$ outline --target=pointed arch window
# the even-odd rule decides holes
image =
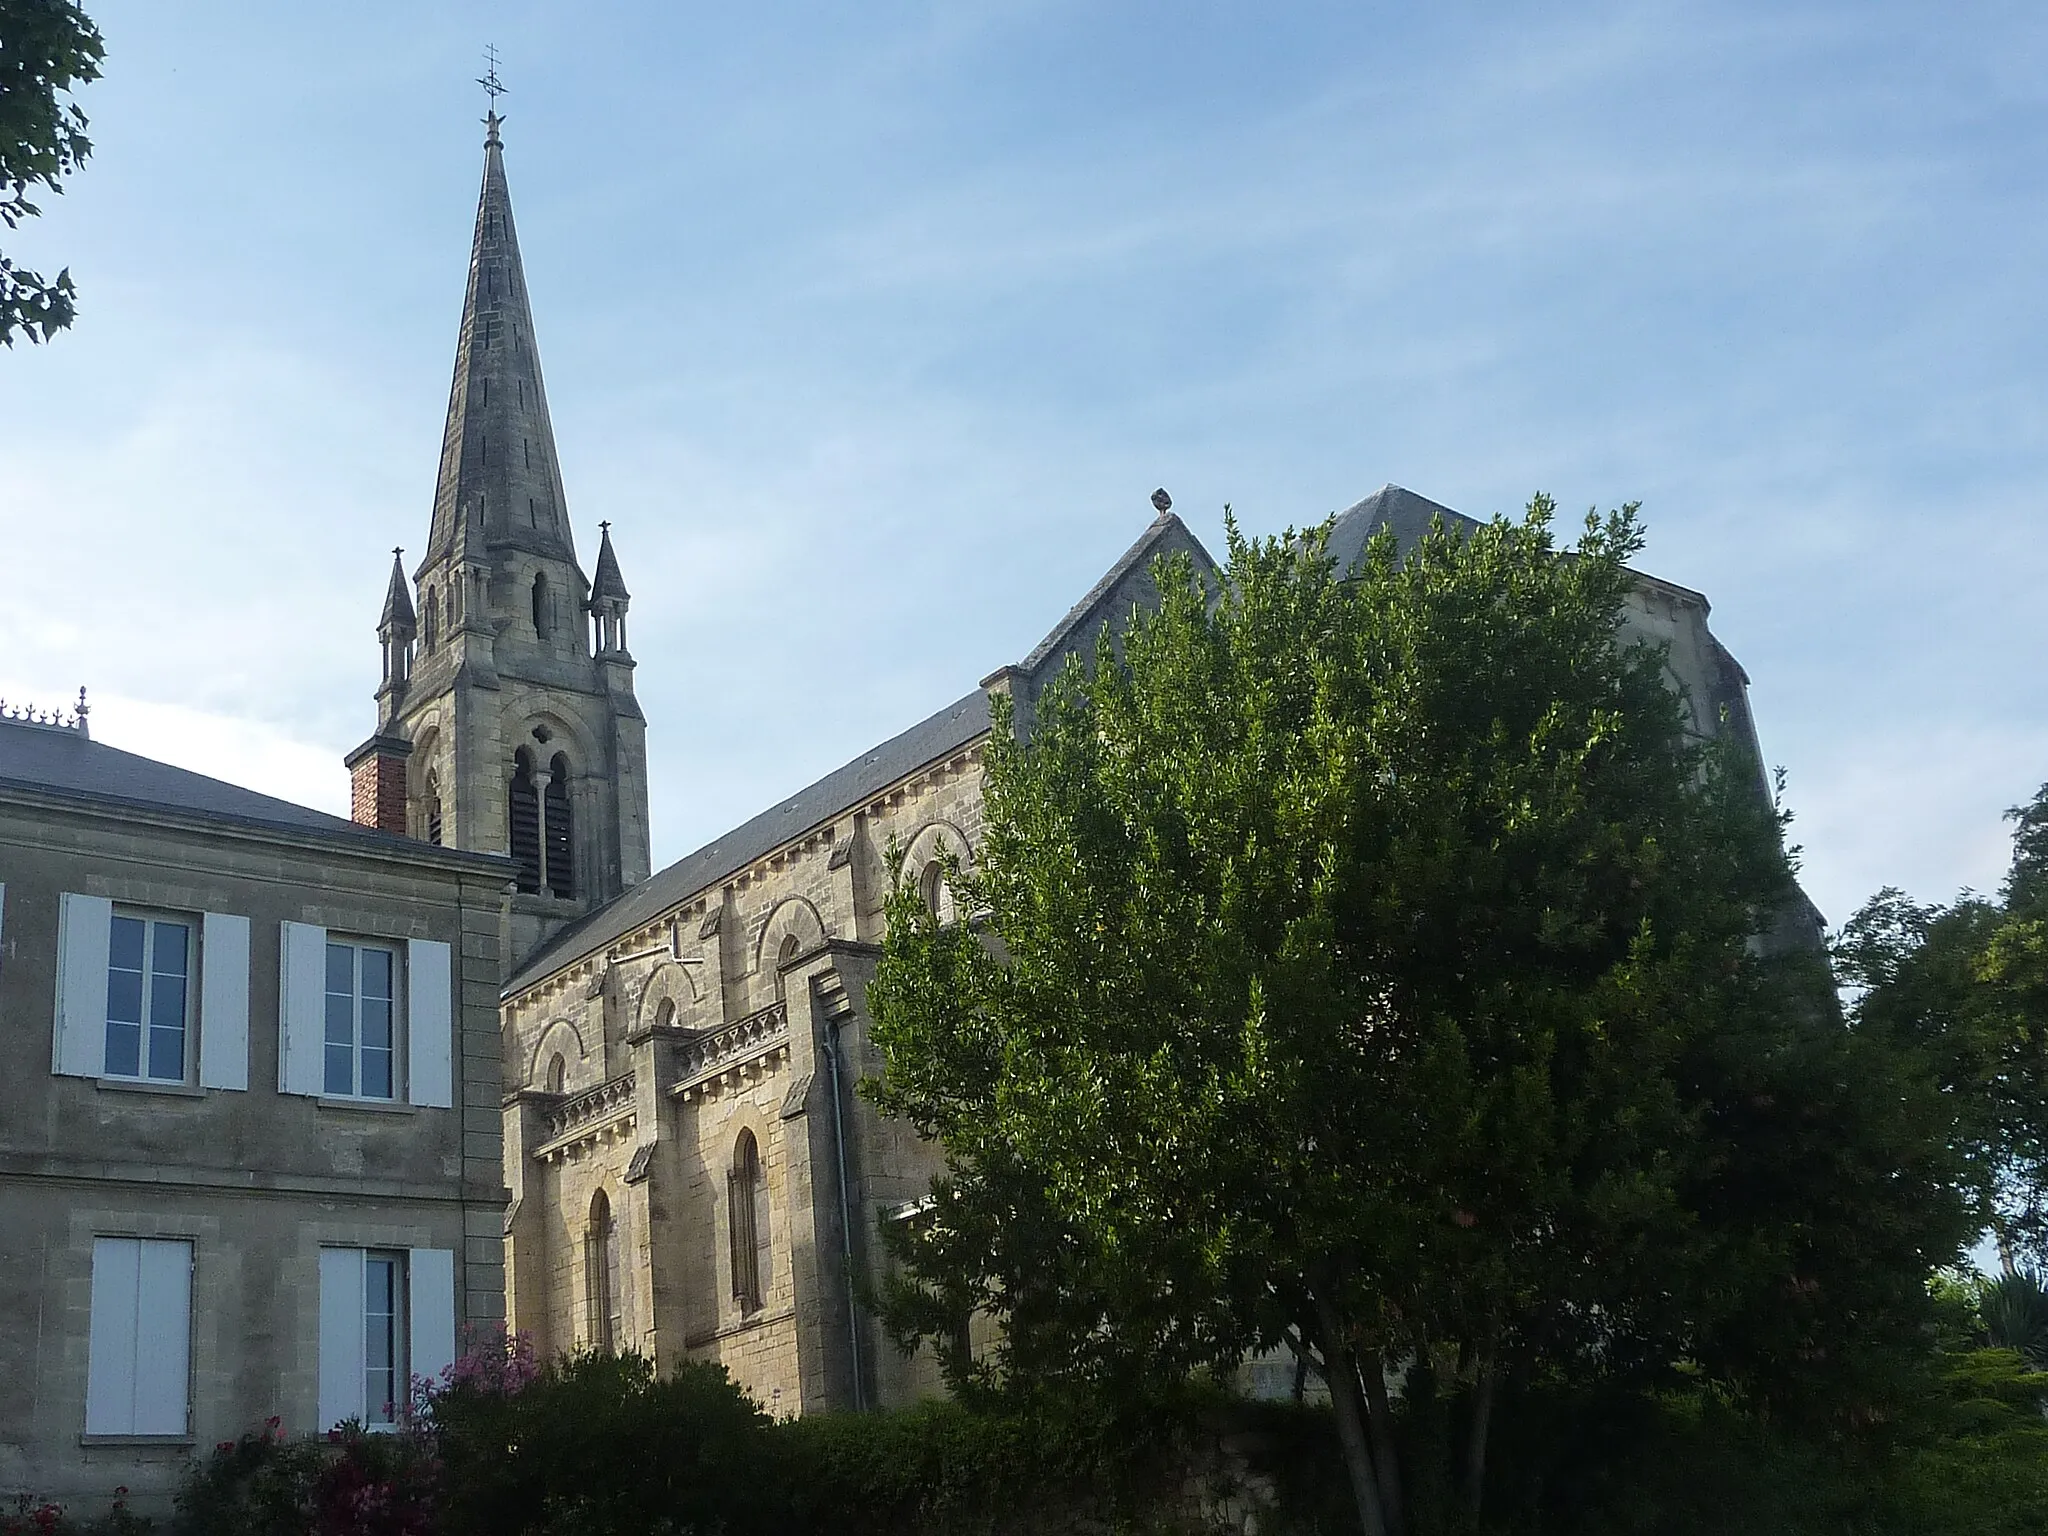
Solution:
[[[422,813],[424,835],[427,841],[438,846],[443,843],[443,812],[440,785],[437,773],[430,771],[426,780]]]
[[[425,645],[430,652],[436,645],[439,628],[438,590],[431,585],[427,588],[422,609]]]
[[[591,1349],[606,1353],[616,1352],[624,1336],[621,1290],[619,1229],[605,1193],[601,1188],[593,1195],[585,1234],[586,1312],[586,1337]]]
[[[548,890],[557,897],[570,898],[575,894],[574,863],[574,844],[569,789],[570,769],[566,756],[558,753],[552,758],[545,794],[546,881]]]
[[[508,814],[509,850],[516,867],[515,874],[516,887],[520,892],[532,894],[541,891],[541,851],[540,796],[531,755],[524,747],[515,752],[513,775],[508,790]]]
[[[765,1171],[753,1131],[743,1128],[736,1143],[728,1178],[728,1219],[733,1298],[742,1316],[761,1310],[770,1270],[770,1211]]]
[[[533,580],[531,596],[531,617],[536,637],[547,638],[552,632],[552,601],[550,589],[545,574],[536,572]]]

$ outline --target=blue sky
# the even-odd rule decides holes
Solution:
[[[1253,532],[1307,523],[1391,480],[1475,515],[1514,510],[1540,488],[1571,509],[1642,499],[1651,534],[1643,567],[1710,595],[1716,631],[1748,668],[1767,757],[1785,767],[1810,890],[1835,922],[1884,882],[1933,898],[1998,882],[2007,848],[1999,813],[2048,779],[2048,322],[2048,10],[2025,4],[1228,5],[1164,4],[291,6],[88,0],[108,39],[107,76],[84,93],[98,152],[68,193],[0,250],[76,272],[82,317],[57,345],[0,354],[0,523],[12,575],[0,604],[0,695],[51,698],[90,684],[100,738],[335,810],[346,802],[340,759],[373,725],[374,625],[392,545],[424,542],[480,165],[481,47],[496,43],[508,84],[507,161],[573,517],[586,563],[608,517],[635,600],[631,630],[650,729],[657,862],[671,859],[960,694],[1029,647],[1146,524],[1154,485],[1214,544],[1226,501]]]

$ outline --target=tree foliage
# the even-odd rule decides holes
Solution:
[[[1956,1114],[1956,1141],[1967,1160],[1967,1184],[1981,1216],[2013,1255],[2048,1261],[2048,785],[2027,804],[2007,813],[2014,826],[2013,858],[2007,878],[1996,900],[1965,893],[1952,905],[1918,905],[1894,887],[1879,892],[1846,924],[1836,944],[1845,979],[1861,991],[1853,1010],[1859,1030],[1884,1041],[1897,1056],[1916,1059],[1939,1080]]]
[[[1949,1257],[1962,1231],[1912,1107],[1916,1085],[1852,1057],[1817,956],[1770,954],[1762,936],[1795,892],[1777,815],[1744,748],[1691,735],[1657,647],[1622,640],[1638,528],[1633,508],[1595,520],[1562,558],[1540,497],[1524,521],[1433,531],[1403,557],[1383,533],[1348,580],[1325,558],[1325,535],[1247,542],[1232,528],[1221,590],[1208,591],[1185,563],[1159,568],[1160,606],[1050,687],[1023,742],[1000,721],[986,766],[986,842],[956,901],[978,921],[942,926],[907,889],[892,902],[887,950],[869,997],[888,1070],[873,1097],[947,1150],[928,1217],[892,1234],[902,1267],[881,1308],[901,1342],[930,1341],[964,1392],[1077,1382],[1126,1394],[1282,1344],[1306,1354],[1329,1381],[1366,1528],[1400,1530],[1405,1498],[1385,1369],[1422,1367],[1460,1393],[1466,1445],[1454,1475],[1477,1504],[1494,1386],[1505,1374],[1654,1372],[1691,1353],[1756,1392],[1799,1396],[1823,1359],[1844,1367],[1914,1320],[1928,1263]],[[959,1322],[977,1311],[1000,1325],[977,1358]],[[1882,1297],[1877,1325],[1853,1304]]]
[[[85,116],[76,104],[63,99],[79,86],[97,78],[104,51],[98,30],[74,0],[0,0],[0,220],[11,230],[42,211],[29,197],[38,188],[61,195],[63,178],[75,173],[92,153]],[[46,341],[71,324],[75,313],[75,289],[67,267],[49,280],[0,254],[0,342],[11,346],[17,332],[33,342]]]

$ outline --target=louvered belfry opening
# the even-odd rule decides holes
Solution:
[[[556,897],[571,898],[575,891],[572,817],[568,786],[571,772],[565,755],[558,754],[552,759],[545,795],[546,885]]]
[[[540,798],[531,755],[522,747],[515,755],[513,776],[508,791],[508,816],[510,852],[516,867],[516,887],[520,892],[532,894],[542,890]]]

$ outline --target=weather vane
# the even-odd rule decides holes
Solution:
[[[499,96],[508,93],[508,88],[503,85],[497,71],[498,55],[494,45],[487,45],[485,51],[487,66],[486,75],[478,78],[477,83],[484,88],[489,99],[486,122],[494,131],[499,118],[495,111],[495,104]]]

